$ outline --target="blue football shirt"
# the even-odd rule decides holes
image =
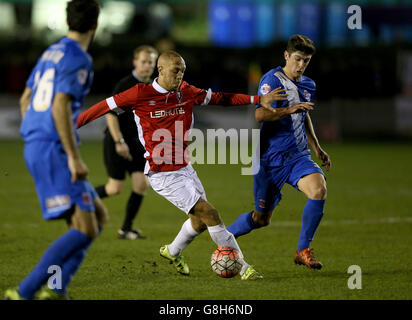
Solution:
[[[48,48],[39,59],[30,76],[25,85],[32,90],[31,100],[21,125],[20,132],[25,142],[36,140],[45,140],[60,141],[52,115],[52,106],[55,94],[60,92],[70,95],[72,99],[71,105],[73,126],[76,127],[76,121],[85,97],[89,91],[93,78],[93,73],[92,60],[89,54],[82,49],[79,43],[72,39],[65,37]],[[79,139],[76,131],[76,140],[79,144]]]
[[[306,155],[310,155],[310,151],[308,148],[304,122],[306,117],[307,111],[286,116],[276,121],[263,122],[261,126],[260,137],[260,164],[268,166],[279,166],[300,156]],[[271,106],[274,108],[286,107],[287,102],[291,106],[300,102],[311,101],[314,95],[316,87],[315,82],[306,76],[302,76],[300,81],[293,81],[288,78],[283,71],[282,67],[273,68],[263,76],[259,85],[258,94],[261,96],[276,88],[281,87],[285,89],[288,96],[288,101],[274,101]]]

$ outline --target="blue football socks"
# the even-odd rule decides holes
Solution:
[[[252,215],[253,211],[250,212],[246,213],[245,213],[239,216],[235,222],[230,225],[227,229],[227,230],[233,234],[236,238],[242,235],[249,233],[254,229],[256,228],[255,224],[253,220]]]
[[[297,251],[307,248],[309,248],[310,243],[314,236],[318,226],[322,218],[325,204],[325,200],[318,200],[308,199],[303,211],[302,218],[302,226],[300,235],[298,245]]]
[[[53,243],[49,247],[43,255],[40,261],[32,271],[19,285],[18,293],[25,299],[32,299],[36,291],[44,285],[52,274],[48,273],[49,267],[54,265],[63,269],[64,262],[75,253],[79,250],[84,248],[91,243],[91,239],[81,232],[75,229],[71,229],[64,234]]]
[[[65,261],[62,268],[62,283],[61,290],[57,288],[53,290],[58,293],[65,293],[70,282],[82,263],[86,255],[86,253],[92,243],[92,239],[89,238],[89,242],[85,244],[84,248],[79,248],[76,252]],[[99,226],[99,236],[103,228]]]

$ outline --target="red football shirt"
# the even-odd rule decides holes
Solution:
[[[188,154],[188,145],[190,130],[193,126],[193,105],[216,105],[231,106],[253,104],[259,104],[260,100],[259,96],[252,96],[241,94],[225,93],[221,92],[217,93],[197,88],[183,81],[177,91],[168,91],[163,88],[155,81],[151,84],[144,84],[140,83],[131,88],[98,103],[79,115],[77,122],[78,128],[114,109],[133,110],[140,140],[146,151],[144,156],[147,160],[145,172],[174,171],[186,166],[190,160]]]

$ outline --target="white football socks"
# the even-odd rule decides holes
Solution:
[[[190,219],[187,219],[183,224],[180,231],[173,241],[168,247],[169,251],[172,256],[176,256],[194,240],[199,233],[194,230],[191,223]]]
[[[250,265],[244,261],[244,257],[242,252],[239,247],[237,242],[233,234],[228,231],[223,223],[221,224],[209,227],[208,226],[208,230],[212,239],[218,246],[225,247],[231,247],[238,251],[239,255],[239,259],[242,265],[242,268],[240,273],[243,274],[244,270]]]

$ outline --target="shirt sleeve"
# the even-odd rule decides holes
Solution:
[[[118,82],[117,83],[114,88],[112,94],[115,95],[120,93],[124,91],[129,89],[130,88],[130,84],[129,86],[126,86],[126,81],[123,79]],[[118,113],[112,110],[111,109],[110,113],[116,116],[118,116]]]
[[[138,93],[139,89],[138,85],[136,85],[126,90],[114,95],[113,96],[106,99],[107,103],[111,110],[113,110],[117,108],[120,108],[125,111],[128,111],[132,110],[132,106],[136,104],[138,100]]]
[[[193,86],[191,86],[196,106],[197,105],[210,105],[233,106],[254,104],[258,104],[260,100],[258,96],[252,96],[244,94],[232,93],[218,92],[214,92],[210,89],[206,90],[197,88]]]
[[[309,91],[309,93],[307,97],[305,97],[306,101],[310,102],[315,100],[316,98],[316,84],[312,79],[310,87],[308,91]]]
[[[80,114],[77,120],[77,129],[92,121],[117,108],[119,108],[125,111],[129,111],[132,110],[132,106],[135,105],[138,99],[138,86],[134,86],[134,87],[101,101]]]
[[[110,109],[107,103],[107,100],[103,100],[81,113],[78,117],[76,121],[76,127],[79,128],[97,119],[110,111]]]
[[[60,62],[57,68],[56,79],[56,85],[55,92],[65,93],[74,97],[79,97],[83,95],[84,91],[88,84],[89,77],[91,77],[90,70],[91,69],[88,61],[85,59],[79,62],[69,58],[71,56],[65,56]]]
[[[262,96],[267,94],[273,90],[279,87],[283,87],[283,86],[277,78],[271,75],[266,75],[264,76],[263,76],[260,82],[258,90],[258,96]],[[274,108],[281,106],[276,102],[283,102],[281,101],[275,101],[270,105]],[[256,108],[262,107],[261,106],[261,105],[257,104]]]

